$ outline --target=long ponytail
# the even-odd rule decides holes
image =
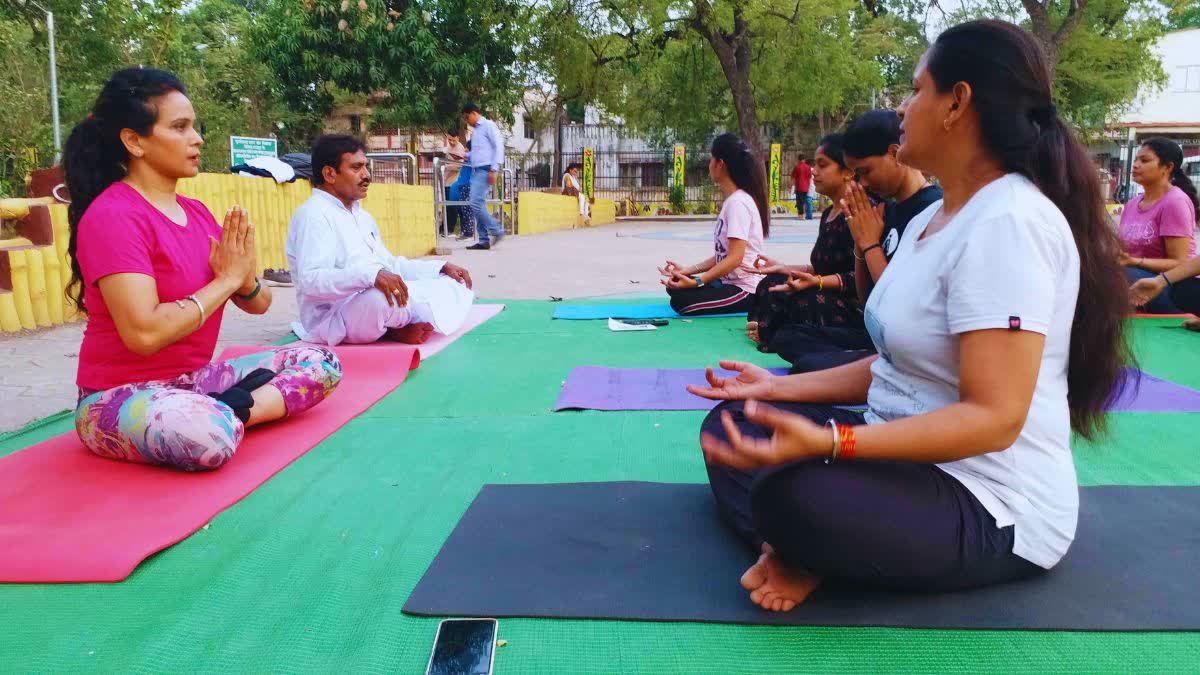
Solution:
[[[764,238],[769,236],[770,207],[768,194],[766,173],[761,163],[747,145],[734,133],[724,133],[714,139],[711,149],[712,157],[724,162],[731,179],[738,188],[748,193],[754,200],[761,218]]]
[[[71,263],[71,278],[67,286],[67,294],[80,312],[85,312],[82,271],[76,257],[80,221],[88,208],[102,192],[114,183],[124,178],[127,172],[128,154],[120,138],[122,129],[130,129],[143,136],[149,135],[159,114],[151,100],[174,91],[186,94],[186,89],[180,80],[169,72],[154,69],[130,68],[114,73],[100,93],[90,114],[72,129],[64,147],[63,164],[67,186],[71,199],[68,209],[69,232],[68,252]]]
[[[1005,171],[1019,173],[1033,182],[1062,212],[1070,226],[1080,258],[1080,286],[1070,340],[1068,374],[1068,399],[1072,429],[1089,440],[1105,431],[1107,403],[1126,386],[1123,367],[1134,362],[1126,338],[1125,318],[1129,312],[1127,282],[1117,261],[1121,246],[1104,208],[1097,172],[1080,169],[1091,165],[1086,150],[1059,116],[1051,98],[1052,78],[1042,48],[1030,34],[1015,25],[995,20],[965,22],[939,35],[928,56],[927,69],[940,91],[948,91],[960,81],[971,85],[973,107],[977,110],[984,146],[1001,163]]]
[[[1169,179],[1171,184],[1184,192],[1192,203],[1199,223],[1200,221],[1200,198],[1197,193],[1197,188],[1183,170],[1183,152],[1180,146],[1167,138],[1156,137],[1145,140],[1141,145],[1152,151],[1158,158],[1160,163],[1166,165],[1172,165],[1172,171]]]

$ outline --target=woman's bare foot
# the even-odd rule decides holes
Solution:
[[[757,321],[748,321],[746,325],[746,334],[748,338],[756,344],[760,342],[760,337],[758,328],[759,326]]]
[[[743,574],[740,584],[751,592],[751,600],[765,610],[786,612],[803,602],[820,583],[820,578],[795,572],[787,569],[768,544],[763,544],[763,552],[758,561]]]
[[[434,331],[433,326],[429,323],[416,323],[398,328],[388,329],[384,337],[387,339],[407,344],[417,345],[425,343],[431,336]]]
[[[1184,328],[1193,331],[1200,332],[1200,318],[1192,318],[1184,321],[1182,325]]]

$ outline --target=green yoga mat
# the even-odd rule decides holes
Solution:
[[[0,587],[0,672],[423,672],[439,620],[406,616],[400,608],[483,484],[612,481],[704,482],[696,438],[703,412],[580,412],[565,418],[550,412],[563,378],[573,366],[600,362],[613,367],[685,367],[730,356],[774,367],[782,362],[749,347],[738,318],[675,323],[650,335],[597,331],[586,322],[551,321],[552,302],[514,302],[500,315],[425,364],[399,389],[194,535],[145,563],[121,585]],[[508,619],[501,621],[496,673],[725,673],[979,671],[1179,672],[1197,661],[1200,634],[1102,634],[754,626]],[[1083,484],[1200,485],[1200,467],[1193,443],[1200,415],[1119,415],[1109,442],[1077,446],[1077,463]],[[0,455],[71,428],[69,420],[0,443]]]

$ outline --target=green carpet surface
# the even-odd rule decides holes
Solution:
[[[400,388],[186,540],[147,560],[124,583],[105,585],[0,585],[0,672],[424,672],[438,620],[403,615],[401,606],[481,486],[486,483],[634,480],[704,482],[705,472],[696,439],[703,412],[550,412],[560,387],[571,367],[590,364],[620,367],[697,367],[726,357],[782,366],[777,357],[756,353],[742,335],[742,318],[678,322],[652,333],[612,333],[602,321],[551,321],[552,302],[513,302],[505,312],[422,364]],[[501,620],[499,636],[509,643],[497,651],[496,673],[717,673],[977,671],[1000,672],[1195,672],[1200,661],[1200,633],[1096,633],[779,627],[594,621]],[[1109,437],[1075,446],[1081,484],[1200,485],[1196,448],[1200,414],[1116,414]],[[1133,328],[1141,365],[1151,374],[1200,388],[1200,335],[1175,331],[1168,320],[1139,320]],[[70,418],[58,418],[0,439],[0,456],[73,428]],[[737,584],[738,579],[713,579],[713,584]]]

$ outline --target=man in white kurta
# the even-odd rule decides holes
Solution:
[[[462,325],[474,301],[469,274],[463,268],[438,260],[414,260],[392,255],[384,244],[376,220],[359,204],[371,179],[360,143],[350,137],[330,136],[320,138],[313,150],[314,193],[295,213],[289,224],[286,252],[299,299],[300,319],[292,327],[302,340],[329,345],[373,342],[386,335],[408,342],[422,342],[432,332],[451,334]]]

